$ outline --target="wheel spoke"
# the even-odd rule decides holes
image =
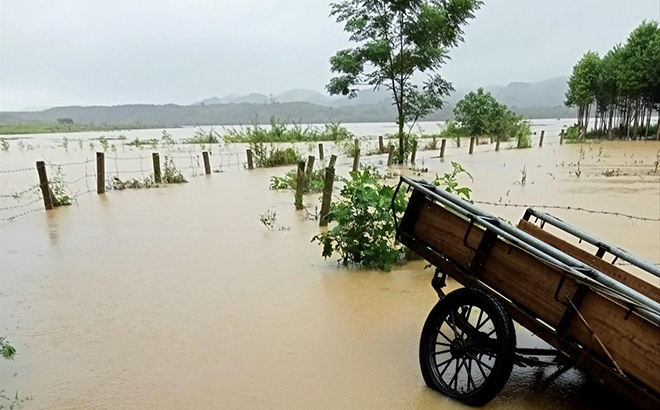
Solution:
[[[491,335],[496,332],[496,331],[495,327],[493,330],[489,332],[486,336],[487,336],[489,339]]]
[[[436,329],[438,334],[440,335],[451,344],[452,340],[444,334],[440,328],[439,327]],[[435,342],[438,343],[440,342]]]
[[[472,362],[471,358],[468,362],[467,368],[468,378],[468,390],[470,390],[470,384],[472,384],[473,388],[476,389],[476,385],[474,382],[472,375]]]
[[[480,324],[480,325],[475,328],[475,331],[477,331],[482,327],[489,321],[490,321],[490,317],[488,316],[487,316],[484,321],[484,322]]]
[[[483,362],[479,359],[470,353],[466,353],[475,360],[478,362],[476,363],[482,365],[491,371],[492,371],[493,368],[485,363]]]
[[[477,359],[473,356],[469,355],[473,361],[475,361],[484,379],[484,382],[487,378],[487,377],[483,368],[480,363],[478,359]]]
[[[437,345],[444,346],[448,347],[451,346],[449,343],[439,342],[436,341],[435,344]]]
[[[479,331],[478,330],[480,327],[480,323],[484,312],[481,308],[480,311],[476,326],[475,327],[475,331]]]
[[[434,355],[444,354],[445,353],[450,352],[449,348],[448,350],[438,351],[434,352]]]
[[[439,375],[439,379],[441,379],[445,372],[447,370],[451,363],[454,359],[455,358],[451,358],[446,361],[442,363],[447,363],[440,374]],[[440,365],[436,366],[439,367]]]
[[[451,325],[450,326],[452,329],[454,333],[455,338],[458,339],[459,337],[457,333],[456,326],[455,317],[454,319],[454,314],[453,310],[450,310],[451,321]],[[447,322],[448,324],[450,323],[448,322]]]
[[[452,382],[453,383],[457,386],[458,377],[459,367],[459,360],[457,359],[456,361],[455,372],[454,376],[451,378],[448,384],[448,385],[451,389]],[[453,389],[456,390],[456,387]]]
[[[436,364],[436,368],[438,368],[444,364],[447,363],[448,363],[455,359],[453,358],[454,357],[450,358],[438,364]]]

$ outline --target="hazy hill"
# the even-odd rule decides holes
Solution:
[[[352,106],[370,104],[391,105],[391,96],[384,88],[377,91],[365,90],[358,93],[358,97],[351,99],[340,96],[329,96],[313,90],[303,89],[290,89],[270,98],[263,94],[256,93],[245,95],[231,95],[220,98],[215,96],[194,104],[203,104],[208,105],[217,104],[248,103],[263,104],[271,102],[287,103],[292,102],[307,102],[321,106],[332,107]],[[483,87],[492,93],[497,99],[510,107],[550,107],[563,105],[564,95],[567,89],[567,77],[557,77],[534,83],[514,82],[505,86],[495,85]],[[449,103],[454,104],[473,89],[459,88],[447,99]]]
[[[358,98],[352,99],[337,96],[329,97],[314,90],[292,89],[275,96],[269,96],[259,93],[213,97],[188,106],[170,104],[158,105],[134,104],[130,105],[81,107],[77,106],[53,108],[41,111],[0,113],[0,123],[35,122],[56,122],[58,118],[70,118],[79,124],[116,125],[152,125],[157,127],[248,124],[254,122],[267,123],[271,116],[305,123],[348,122],[395,122],[396,111],[386,90],[360,92]],[[554,78],[536,83],[512,83],[506,86],[485,87],[498,99],[526,118],[548,118],[573,117],[574,111],[563,106],[566,78]],[[424,119],[431,121],[450,119],[452,105],[471,90],[458,90],[449,97],[447,106],[442,110],[432,114]]]

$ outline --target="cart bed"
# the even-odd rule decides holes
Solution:
[[[517,308],[511,313],[514,319],[553,346],[573,357],[581,355],[594,362],[591,372],[613,383],[626,393],[640,389],[648,393],[648,397],[634,400],[646,407],[655,408],[660,404],[660,328],[657,323],[641,316],[620,301],[604,295],[566,275],[561,269],[504,240],[442,206],[420,192],[414,190],[398,230],[398,237],[401,242],[458,281],[470,285],[476,279],[479,286],[485,287]],[[660,301],[660,289],[562,240],[522,219],[519,228],[656,301]],[[573,302],[625,375],[618,380],[610,378],[606,369],[612,369],[612,363],[568,301]]]

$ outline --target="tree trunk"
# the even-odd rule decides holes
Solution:
[[[584,121],[584,129],[583,134],[586,139],[586,137],[588,128],[589,118],[589,112],[590,106],[588,105],[585,110]]]
[[[656,135],[656,140],[660,140],[660,109],[659,107],[658,112],[657,126]]]
[[[652,114],[653,112],[652,108],[652,104],[648,106],[647,113],[647,118],[645,134],[645,138],[648,138],[651,121]]]
[[[404,160],[404,117],[403,112],[399,112],[398,124],[399,140],[399,153],[397,161],[399,164],[403,164]]]
[[[639,115],[640,113],[639,98],[636,102],[635,114],[634,119],[633,133],[633,137],[636,141],[638,135]]]
[[[613,138],[612,129],[612,125],[614,113],[614,104],[610,105],[609,114],[608,127],[607,131],[608,139],[609,140],[611,141]]]

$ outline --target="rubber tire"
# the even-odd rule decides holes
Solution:
[[[451,292],[437,303],[428,316],[423,328],[420,342],[419,355],[422,374],[427,386],[457,400],[471,406],[483,406],[497,396],[506,384],[511,374],[514,362],[516,345],[516,335],[512,320],[501,303],[493,296],[482,290],[473,288],[463,288]],[[477,306],[488,314],[493,322],[496,332],[499,351],[492,372],[480,387],[466,395],[456,395],[452,390],[448,390],[441,385],[434,375],[432,360],[428,358],[433,354],[437,335],[436,328],[436,323],[446,317],[450,309],[466,305]]]

